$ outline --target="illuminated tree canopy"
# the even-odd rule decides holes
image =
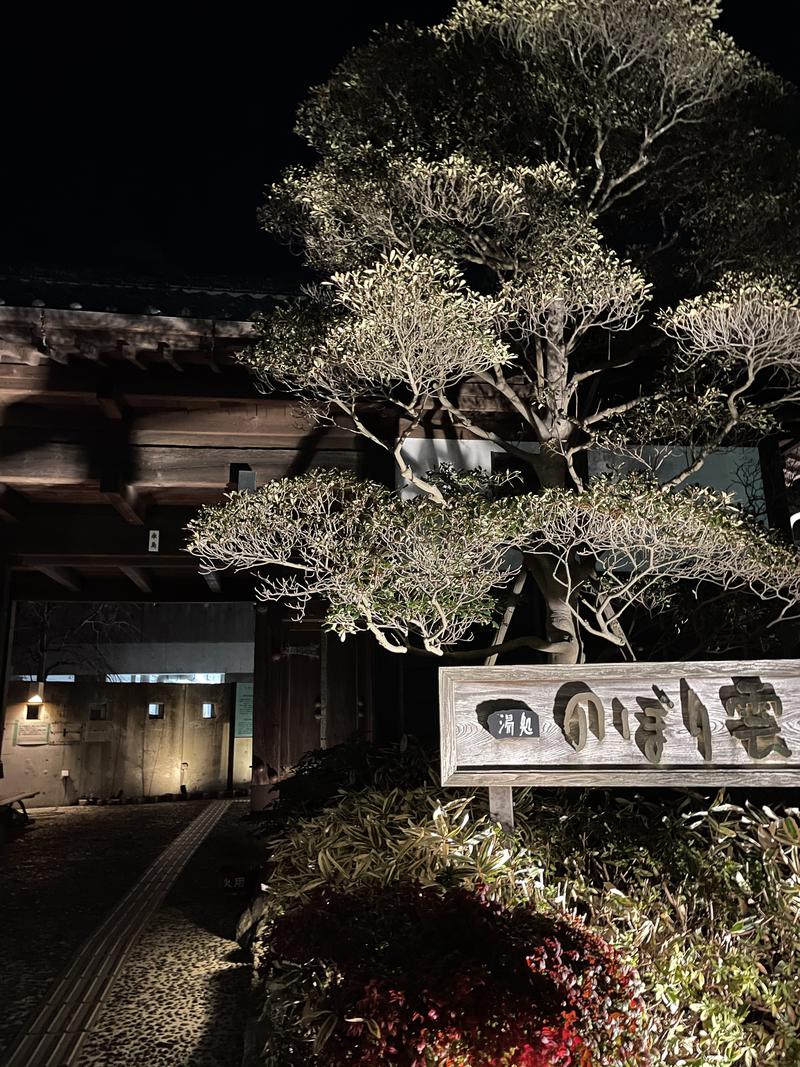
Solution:
[[[546,602],[546,631],[529,642],[566,660],[577,659],[587,635],[630,650],[623,626],[632,606],[665,604],[678,581],[750,590],[786,615],[798,594],[797,554],[742,518],[728,500],[685,486],[713,449],[754,440],[778,427],[800,397],[800,302],[795,283],[797,152],[761,123],[765,111],[781,105],[791,90],[715,29],[716,3],[687,0],[462,0],[445,23],[430,29],[390,28],[350,55],[300,110],[298,129],[319,156],[314,166],[291,169],[267,195],[263,224],[299,247],[319,278],[298,299],[261,318],[259,343],[241,357],[263,387],[301,395],[317,420],[340,422],[388,452],[419,498],[405,503],[388,489],[329,472],[278,482],[203,513],[193,525],[191,548],[210,567],[254,568],[262,577],[262,596],[285,600],[301,613],[311,595],[328,601],[327,625],[341,636],[367,629],[387,648],[443,653],[500,615],[504,589],[522,567]],[[459,435],[488,442],[532,468],[542,492],[493,500],[492,479],[413,467],[404,448],[433,415]],[[586,457],[598,449],[623,457],[640,456],[645,444],[687,447],[686,467],[664,485],[652,474],[591,479]],[[478,383],[507,417],[493,420],[464,402],[465,387]],[[386,441],[367,416],[378,409],[397,418],[397,436]]]

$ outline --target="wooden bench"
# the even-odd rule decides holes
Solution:
[[[0,834],[5,835],[6,832],[29,822],[29,818],[24,801],[36,797],[39,791],[27,793],[20,793],[7,796],[0,796]],[[14,805],[18,805],[19,811],[14,810]]]

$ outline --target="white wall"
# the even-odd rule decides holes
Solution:
[[[718,491],[733,493],[734,503],[764,507],[764,493],[758,448],[724,448],[712,453],[698,472],[684,484],[705,485]],[[459,469],[474,469],[491,470],[491,454],[504,450],[490,441],[412,438],[404,444],[402,455],[415,473],[420,475],[446,462]],[[663,483],[687,466],[685,448],[658,449],[644,445],[641,450],[646,462],[658,462],[658,477]],[[632,459],[623,459],[598,448],[589,453],[589,473],[593,476],[620,470],[631,471],[640,466]],[[418,494],[398,473],[396,484],[402,496],[407,499]],[[517,447],[532,453],[538,452],[539,445],[532,442],[518,442]]]

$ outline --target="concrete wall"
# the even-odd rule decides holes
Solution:
[[[103,664],[103,673],[128,674],[158,674],[221,673],[227,675],[252,675],[255,614],[253,604],[241,602],[216,603],[149,603],[121,605],[120,610],[125,626],[111,627],[108,641],[83,652],[80,644],[71,645],[66,654],[55,652],[49,661],[66,661],[57,673],[96,674],[98,665]],[[30,655],[30,645],[38,646],[39,639],[22,607],[19,611],[12,660],[14,674],[34,673],[39,666]],[[48,644],[58,649],[59,639],[87,615],[88,606],[81,604],[60,604],[55,611]]]
[[[26,706],[33,687],[28,683],[12,682],[9,686],[2,754],[5,770],[2,794],[39,791],[33,806],[71,804],[89,793],[105,799],[121,791],[129,797],[177,794],[184,784],[188,791],[224,790],[227,786],[233,698],[231,685],[109,684],[80,679],[73,683],[47,683],[38,721],[51,723],[47,742],[31,745],[16,743],[16,723],[26,723]],[[233,747],[233,787],[247,787],[250,779],[251,738],[238,738]],[[164,719],[150,719],[146,710],[149,702],[164,703]],[[107,721],[90,721],[90,707],[106,703]],[[202,702],[215,703],[215,718],[202,719]]]

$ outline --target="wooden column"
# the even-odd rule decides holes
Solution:
[[[779,529],[791,537],[790,512],[785,471],[784,467],[785,457],[780,447],[780,439],[776,434],[763,439],[759,445],[759,458],[767,515],[770,526]]]
[[[11,646],[13,635],[13,626],[15,605],[10,596],[11,573],[7,563],[3,560],[0,564],[0,745],[3,737],[6,708],[6,696],[11,654]],[[2,760],[0,757],[0,780],[4,777]]]
[[[253,706],[253,744],[251,794],[251,810],[260,811],[276,798],[271,790],[276,776],[281,770],[281,745],[283,682],[284,665],[281,657],[283,620],[280,606],[270,604],[257,606],[255,619]]]
[[[490,786],[488,790],[489,798],[489,810],[492,820],[499,823],[503,830],[510,833],[514,830],[514,823],[513,791],[511,787],[502,787]],[[517,601],[514,598],[505,611],[495,637],[495,644],[502,644],[505,639],[513,617]],[[527,572],[524,563],[515,581],[513,592],[515,598],[521,596],[527,577]],[[486,666],[495,666],[499,654],[493,653],[485,661]]]

